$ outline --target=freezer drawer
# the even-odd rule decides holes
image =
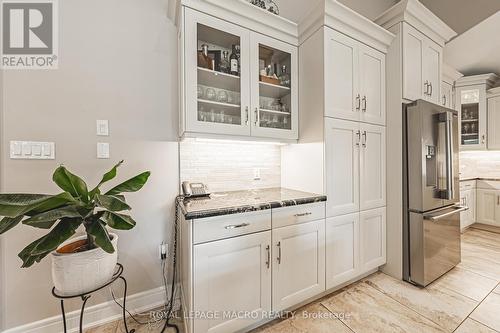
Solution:
[[[460,213],[467,209],[466,207],[457,206],[453,206],[443,209],[436,210],[428,213],[416,213],[410,212],[409,220],[409,278],[411,282],[421,286],[426,286],[457,265],[461,261],[460,226]]]

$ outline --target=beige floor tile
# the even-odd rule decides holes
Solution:
[[[500,331],[500,294],[492,293],[477,307],[477,308],[469,317],[485,325],[498,331]]]
[[[449,331],[455,330],[460,324],[473,310],[477,306],[478,302],[448,289],[426,288],[420,288],[399,280],[390,277],[382,273],[378,273],[371,276],[365,280],[365,282],[402,304],[410,308],[441,326]]]
[[[500,294],[500,284],[496,285],[498,286],[492,291],[495,293]]]
[[[498,332],[476,321],[469,318],[464,321],[454,333],[496,333]]]
[[[116,332],[118,323],[115,321],[104,325],[89,329],[85,330],[85,333],[114,333]]]
[[[475,229],[487,231],[500,234],[500,227],[488,225],[486,224],[474,223],[476,224],[471,225],[469,231],[471,231]]]
[[[478,254],[470,254],[462,251],[461,263],[457,267],[463,268],[474,272],[497,281],[500,281],[500,263],[498,263]]]
[[[384,333],[400,332],[411,333],[423,333],[444,332],[446,331],[428,319],[401,304],[367,284],[360,284],[349,288],[343,292],[328,299],[323,301],[323,305],[332,312],[338,314],[342,314],[346,317],[341,320],[356,333],[373,333],[377,332]]]
[[[477,301],[481,301],[498,285],[497,281],[467,270],[460,268],[455,268],[430,285],[429,287],[439,289],[446,288],[468,297]]]

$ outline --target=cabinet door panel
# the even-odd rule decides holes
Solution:
[[[225,311],[251,311],[262,312],[271,310],[271,267],[266,264],[271,243],[271,232],[268,231],[194,246],[194,311],[202,311],[221,314]],[[220,316],[220,318],[208,319],[197,318],[194,322],[194,333],[219,332],[232,332],[240,330],[258,321],[251,319],[234,319]]]
[[[385,74],[385,55],[366,46],[360,46],[359,56],[360,70],[361,102],[361,120],[367,122],[381,125],[385,125],[385,116],[386,112],[385,108],[386,102],[385,83],[386,85]]]
[[[386,206],[386,150],[385,127],[370,125],[361,125],[361,135],[360,170],[360,209],[364,210]]]
[[[441,74],[441,57],[442,49],[438,45],[431,41],[426,38],[424,46],[424,81],[428,81],[429,87],[427,98],[431,101],[437,104],[441,104],[443,102],[440,100]]]
[[[424,36],[415,29],[407,24],[403,24],[403,29],[403,86],[403,98],[410,100],[415,100],[425,98],[424,91],[423,66],[423,62]]]
[[[327,217],[330,217],[359,211],[359,143],[360,137],[359,124],[354,122],[326,118],[325,123],[325,132],[326,168],[325,175],[326,179],[327,205]]]
[[[325,290],[325,249],[324,245],[325,229],[325,219],[298,225],[294,225],[280,228],[273,230],[273,310],[277,311],[285,309],[317,295]]]
[[[360,213],[360,265],[361,273],[369,271],[386,263],[386,207],[368,211],[364,211]]]
[[[440,104],[448,108],[452,108],[453,106],[452,100],[453,96],[452,91],[453,91],[453,87],[449,84],[446,82],[442,82],[441,87],[441,97]]]
[[[488,98],[488,107],[487,111],[488,115],[488,141],[487,139],[488,148],[497,150],[500,149],[500,97],[493,98]]]
[[[325,33],[325,53],[326,57],[325,64],[325,116],[339,118],[350,120],[359,120],[359,116],[360,96],[358,99],[359,87],[358,42],[342,34],[326,28]]]
[[[359,212],[353,214],[345,215],[327,219],[326,224],[326,289],[330,289],[335,287],[356,277],[358,273],[359,261]]]
[[[495,190],[489,190],[477,189],[477,222],[480,223],[489,224],[493,225],[500,224],[498,213],[499,213],[498,203],[500,194]]]

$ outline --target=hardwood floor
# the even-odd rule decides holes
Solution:
[[[392,278],[382,273],[376,273],[358,282],[295,311],[291,318],[272,322],[251,332],[253,333],[298,333],[302,332],[313,333],[360,333],[387,332],[430,333],[434,332],[483,333],[500,332],[500,234],[474,228],[470,228],[462,236],[462,262],[454,269],[426,288],[422,289]],[[123,327],[116,322],[88,331],[94,333],[111,333],[124,332]],[[159,328],[150,328],[145,325],[134,325],[138,333],[153,332],[160,332]]]

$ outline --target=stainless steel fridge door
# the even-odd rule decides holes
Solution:
[[[461,261],[461,254],[460,213],[468,209],[465,207],[457,206],[454,206],[424,214],[411,212],[409,224],[409,239],[410,281],[421,286],[426,286],[456,266]]]
[[[457,112],[429,102],[420,100],[406,106],[407,132],[407,154],[408,208],[412,211],[423,212],[433,210],[459,202],[458,185],[458,139],[457,135],[458,117]]]

